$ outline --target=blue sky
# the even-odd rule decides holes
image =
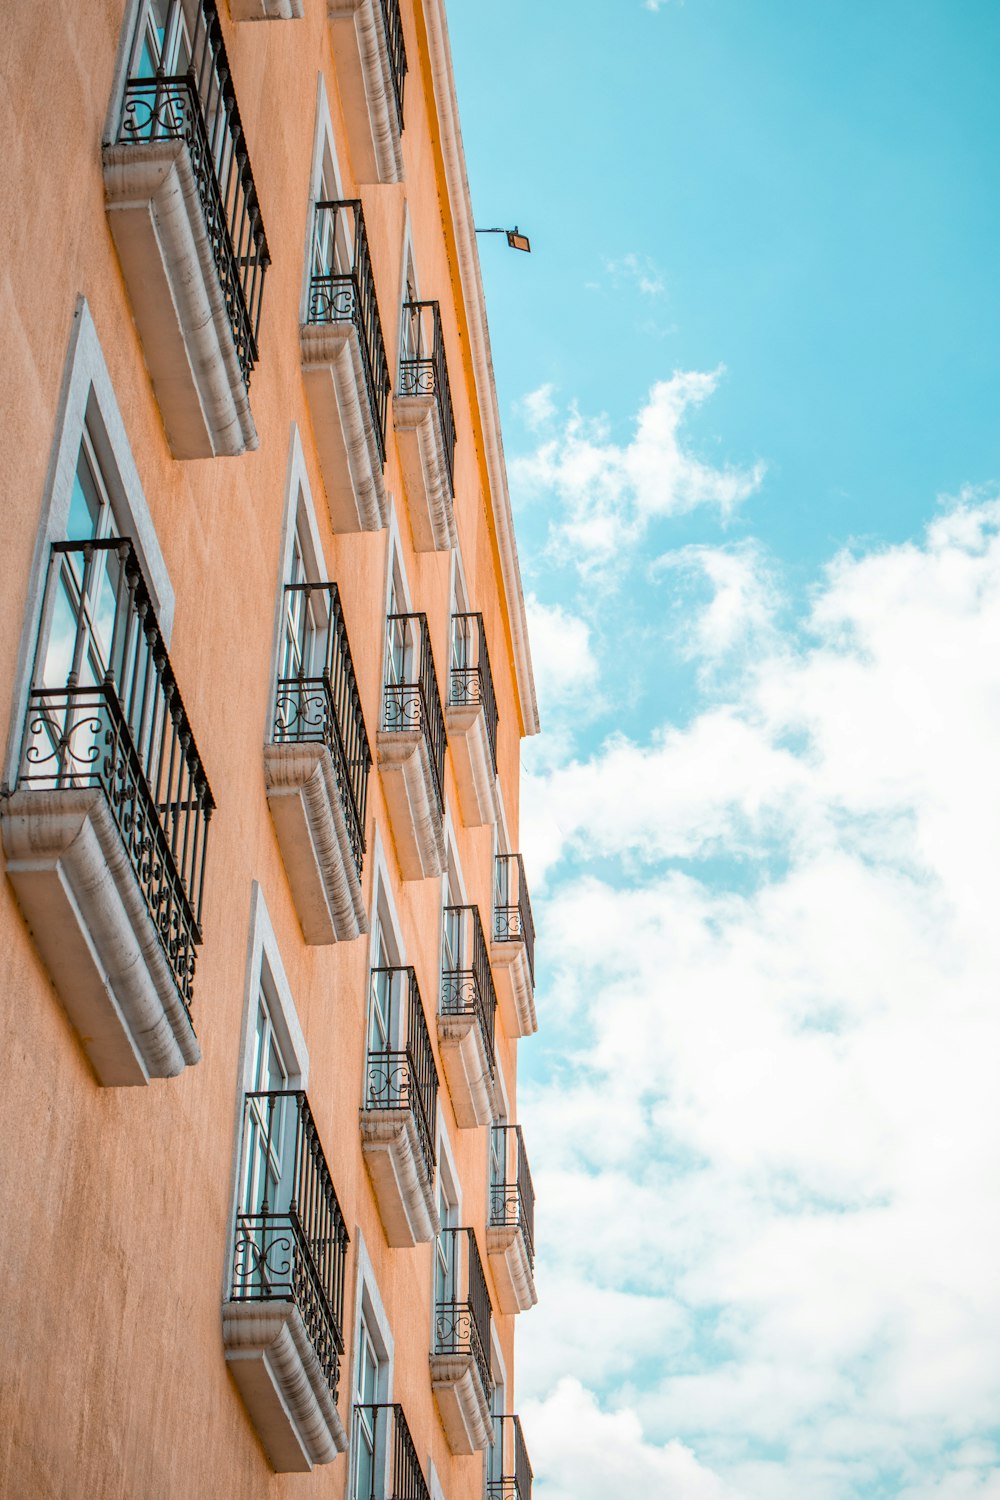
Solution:
[[[476,222],[519,225],[533,237],[530,259],[491,237],[480,244],[544,731],[526,750],[523,833],[540,932],[539,1036],[521,1046],[521,1105],[539,1198],[539,1307],[520,1321],[518,1389],[541,1500],[594,1500],[625,1491],[687,1500],[1000,1500],[1000,1208],[998,810],[1000,747],[1000,91],[1000,6],[980,0],[798,0],[511,0],[503,8],[450,0],[452,42]]]

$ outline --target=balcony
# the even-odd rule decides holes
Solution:
[[[230,11],[234,21],[279,20],[302,18],[304,14],[303,0],[230,0]]]
[[[492,1311],[474,1231],[470,1228],[441,1230],[442,1251],[448,1268],[444,1297],[439,1296],[435,1308],[434,1351],[430,1357],[432,1386],[451,1453],[458,1455],[485,1450],[493,1441],[490,1411],[493,1389],[490,1367],[490,1334]]]
[[[380,1029],[370,1026],[363,1106],[360,1113],[362,1145],[388,1244],[402,1249],[433,1240],[438,1228],[434,1189],[438,1077],[415,973],[411,967],[372,969],[371,1015],[380,1017]]]
[[[476,827],[495,823],[499,815],[497,787],[497,743],[498,713],[482,615],[478,613],[459,613],[452,616],[452,653],[446,721],[463,820],[467,826]]]
[[[438,1040],[445,1075],[459,1128],[470,1128],[493,1123],[496,1114],[495,1063],[495,1018],[497,1002],[481,920],[476,906],[447,906],[444,910],[444,937],[438,1029]]]
[[[245,1096],[243,1205],[236,1218],[231,1294],[222,1311],[226,1360],[273,1466],[277,1472],[305,1471],[332,1460],[347,1447],[347,1436],[336,1408],[340,1357],[343,1353],[343,1303],[348,1234],[306,1095],[296,1091],[251,1092]]]
[[[507,1033],[515,1038],[536,1033],[538,1026],[534,997],[534,954],[535,932],[522,856],[518,854],[501,854],[496,857],[493,930],[490,946],[490,958],[496,978],[501,1012]]]
[[[358,181],[365,184],[402,182],[404,169],[401,146],[405,76],[408,69],[398,0],[326,0],[333,50],[338,66],[338,74],[351,155]]]
[[[522,1432],[519,1415],[500,1415],[493,1418],[495,1438],[488,1465],[486,1500],[531,1500],[531,1493],[533,1474]]]
[[[365,822],[368,778],[372,761],[337,585],[332,583],[286,585],[284,619],[294,623],[294,651],[285,646],[285,674],[278,677],[272,735],[264,750],[266,793],[305,940],[314,945],[350,940],[369,930],[360,882],[366,845]]]
[[[336,532],[376,531],[387,525],[388,503],[383,476],[387,414],[390,380],[361,201],[322,201],[316,204],[307,320],[300,330],[301,363],[332,524]]]
[[[103,169],[107,212],[171,451],[178,460],[238,454],[257,448],[258,439],[249,404],[249,381],[258,357],[258,336],[264,280],[270,258],[215,0],[200,0],[183,8],[190,30],[190,68],[178,76],[136,73],[127,80],[116,140],[103,148]],[[169,0],[165,36],[183,0]]]
[[[454,457],[456,430],[438,302],[405,302],[402,309],[402,332],[398,387],[393,399],[393,414],[409,507],[414,545],[417,551],[450,550],[457,542],[454,509]]]
[[[489,1221],[487,1231],[487,1250],[501,1311],[506,1314],[516,1314],[530,1309],[538,1300],[533,1275],[534,1253],[534,1192],[520,1126],[494,1126],[493,1131]]]
[[[354,1406],[356,1469],[352,1500],[431,1500],[401,1404],[379,1403]]]
[[[52,545],[16,787],[0,804],[0,822],[9,875],[38,948],[99,1081],[105,1085],[137,1085],[177,1074],[201,1057],[190,1019],[197,946],[200,942],[206,841],[213,800],[135,551],[127,539]]]
[[[425,614],[392,614],[387,617],[387,654],[382,719],[377,738],[378,759],[397,856],[403,880],[441,876],[445,867],[444,827],[444,771],[446,738],[443,714]]]

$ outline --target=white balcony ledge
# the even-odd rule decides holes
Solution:
[[[302,369],[332,524],[336,532],[378,531],[388,523],[388,504],[377,432],[371,410],[358,331],[352,321],[301,325],[300,335]]]
[[[489,1226],[486,1233],[487,1251],[492,1271],[500,1310],[505,1314],[516,1314],[529,1310],[538,1301],[530,1257],[520,1225]]]
[[[421,729],[379,730],[377,737],[377,753],[395,846],[402,876],[406,880],[441,876],[445,867],[444,827],[427,742]]]
[[[493,940],[490,944],[490,959],[499,1006],[505,1029],[511,1037],[526,1037],[538,1031],[538,1023],[531,972],[524,939],[512,938],[501,941]]]
[[[448,706],[445,713],[448,744],[451,749],[461,811],[464,823],[470,828],[496,824],[499,814],[497,784],[488,737],[484,706],[479,703]]]
[[[258,438],[187,145],[182,140],[165,140],[104,146],[103,169],[107,213],[171,452],[178,460],[242,454],[258,447]]]
[[[0,805],[0,823],[8,873],[38,949],[100,1083],[106,1086],[144,1085],[153,1078],[175,1076],[200,1059],[200,1049],[104,794],[97,790],[18,790]]]
[[[401,182],[405,174],[389,53],[380,0],[328,0],[327,9],[334,55],[338,63],[338,77],[356,178],[362,184]]]
[[[450,550],[457,542],[453,497],[437,397],[433,394],[393,396],[393,417],[398,443],[415,549],[419,552]]]
[[[437,1021],[439,1045],[443,1067],[457,1122],[460,1128],[473,1128],[494,1123],[497,1110],[496,1090],[479,1021],[476,1014],[463,1014],[456,1015],[438,1014]]]
[[[331,1461],[347,1448],[347,1435],[336,1408],[330,1387],[297,1307],[288,1302],[239,1302],[226,1302],[221,1309],[226,1360],[269,1459],[277,1472],[306,1472]]]
[[[454,1455],[465,1455],[484,1450],[492,1443],[492,1428],[489,1404],[481,1382],[473,1355],[467,1354],[431,1354],[430,1361],[432,1387],[450,1450]]]
[[[282,20],[302,18],[304,14],[303,0],[230,0],[230,10],[233,21]]]
[[[351,940],[368,932],[369,926],[358,872],[331,753],[325,744],[314,743],[268,743],[264,749],[265,780],[268,802],[306,943],[318,945]]]
[[[408,1248],[433,1241],[440,1229],[433,1186],[428,1177],[421,1154],[416,1123],[409,1108],[361,1109],[360,1124],[363,1152],[373,1186],[388,1244],[395,1248]]]

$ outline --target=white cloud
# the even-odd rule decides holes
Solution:
[[[1000,1181],[996,1060],[1000,1053],[1000,795],[1000,504],[965,499],[932,524],[921,542],[835,558],[816,592],[805,632],[779,634],[755,553],[704,551],[668,566],[702,568],[726,607],[698,623],[705,652],[731,649],[753,623],[754,659],[684,729],[665,724],[641,745],[618,735],[594,754],[538,776],[524,817],[545,813],[540,840],[552,871],[561,852],[574,862],[542,903],[542,1027],[560,1067],[560,1094],[522,1087],[522,1109],[540,1197],[540,1279],[572,1288],[523,1334],[521,1362],[553,1435],[535,1439],[546,1500],[634,1487],[686,1499],[722,1493],[744,1500],[851,1500],[890,1493],[911,1500],[998,1500],[995,1428],[1000,1392]],[[591,1298],[601,1307],[600,1360],[588,1358],[579,1325]],[[589,1391],[551,1384],[560,1352],[570,1350]],[[574,1425],[586,1463],[569,1452]]]
[[[774,619],[781,599],[777,585],[759,547],[750,542],[731,547],[691,545],[663,554],[651,566],[652,577],[665,575],[679,585],[682,596],[701,580],[713,591],[709,603],[699,612],[686,618],[682,641],[691,655],[712,664],[729,655],[735,648],[760,647],[771,643]]]
[[[641,295],[654,298],[662,295],[666,289],[666,284],[662,273],[651,257],[634,252],[630,252],[618,258],[609,258],[605,260],[605,269],[615,283],[632,285]]]
[[[583,618],[558,605],[544,605],[533,595],[527,595],[526,606],[532,649],[533,668],[543,716],[549,707],[595,697],[597,692],[598,664],[592,645],[590,627]]]
[[[546,383],[524,396],[517,404],[529,429],[537,431],[547,426],[555,415],[557,409],[553,398],[555,388],[552,383]]]
[[[640,1423],[632,1411],[604,1412],[576,1379],[563,1379],[546,1401],[528,1406],[524,1413],[525,1431],[536,1466],[544,1469],[546,1478],[540,1490],[546,1500],[605,1500],[611,1495],[656,1497],[660,1500],[736,1500],[731,1491],[716,1476],[702,1466],[690,1450],[675,1440],[662,1445],[644,1442]]]
[[[510,465],[513,481],[527,494],[545,493],[557,503],[564,518],[553,526],[553,546],[587,573],[614,570],[655,519],[682,514],[706,505],[725,517],[760,486],[765,469],[760,462],[746,468],[712,466],[699,458],[681,441],[685,414],[712,396],[722,371],[708,373],[676,372],[671,379],[655,383],[637,416],[633,435],[625,444],[614,441],[606,418],[587,419],[572,405],[553,434],[545,437],[533,454],[515,459]]]

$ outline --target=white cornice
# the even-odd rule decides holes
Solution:
[[[538,733],[539,723],[522,585],[513,524],[480,266],[475,236],[465,157],[459,121],[450,47],[443,0],[423,0],[430,59],[446,177],[458,255],[459,270],[469,328],[470,346],[485,443],[485,453],[514,655],[518,693],[525,735]]]

